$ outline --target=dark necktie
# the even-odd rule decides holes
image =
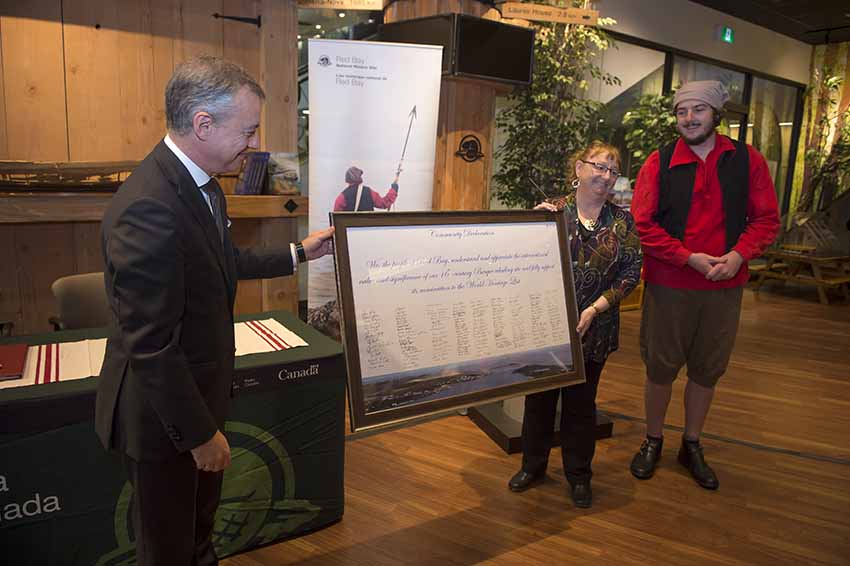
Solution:
[[[221,200],[223,196],[216,178],[212,178],[204,185],[201,188],[209,198],[213,216],[219,235],[222,246],[224,239],[224,227]]]

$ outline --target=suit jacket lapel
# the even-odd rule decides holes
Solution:
[[[175,185],[178,195],[192,213],[195,219],[202,227],[207,243],[212,249],[226,282],[229,293],[233,295],[231,278],[220,237],[209,207],[200,192],[192,177],[174,153],[161,141],[154,150],[155,157],[168,178]],[[225,237],[225,245],[229,246],[229,238]]]

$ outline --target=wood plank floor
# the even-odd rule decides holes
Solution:
[[[599,408],[614,415],[614,437],[599,443],[594,464],[594,507],[578,511],[569,502],[557,450],[553,451],[547,482],[520,495],[507,491],[506,481],[520,466],[520,455],[506,455],[466,417],[456,416],[346,442],[346,512],[341,522],[320,531],[223,560],[225,566],[298,564],[304,566],[462,565],[611,564],[765,564],[850,564],[850,304],[819,305],[814,289],[766,287],[757,295],[747,289],[737,347],[728,373],[720,383],[706,428],[706,456],[718,473],[722,485],[716,493],[700,489],[674,460],[683,421],[681,398],[683,378],[676,384],[668,416],[667,444],[659,471],[653,479],[639,482],[628,473],[628,464],[643,435],[642,408],[643,368],[637,351],[639,312],[624,313],[621,350],[610,358],[600,385]]]

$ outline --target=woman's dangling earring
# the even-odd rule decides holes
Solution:
[[[577,190],[579,186],[579,181],[576,177],[571,183],[572,188],[575,190]]]

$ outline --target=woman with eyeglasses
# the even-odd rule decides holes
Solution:
[[[543,480],[548,461],[559,393],[562,401],[560,432],[563,466],[569,486],[569,494],[576,507],[586,508],[592,505],[591,463],[595,450],[596,393],[600,375],[609,354],[618,348],[619,322],[618,304],[639,282],[642,262],[642,251],[632,215],[607,199],[620,173],[620,158],[618,149],[600,141],[596,141],[572,155],[566,166],[572,189],[564,196],[545,200],[534,208],[565,213],[570,220],[570,248],[579,318],[577,330],[582,338],[586,383],[526,396],[522,435],[523,458],[521,469],[509,480],[511,491],[521,492]]]

